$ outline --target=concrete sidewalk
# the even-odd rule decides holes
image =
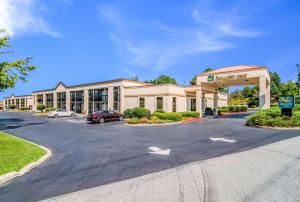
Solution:
[[[153,201],[246,201],[300,201],[300,137],[296,137],[252,150],[198,162],[188,164],[160,172],[147,175],[102,186],[76,192],[49,199],[49,201]]]

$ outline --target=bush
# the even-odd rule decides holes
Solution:
[[[143,118],[145,117],[150,118],[151,114],[150,110],[144,108],[138,107],[134,108],[132,110],[132,116],[136,118]]]
[[[296,98],[295,100],[295,104],[300,104],[300,98]]]
[[[249,100],[247,104],[249,106],[247,107],[253,108],[257,107],[259,105],[258,100],[252,99],[253,100]]]
[[[243,112],[247,112],[248,110],[248,106],[244,105],[241,106],[241,111]]]
[[[156,110],[154,113],[156,112],[161,113],[165,113],[165,111],[161,109],[160,110]]]
[[[27,107],[21,107],[20,110],[23,111],[28,111],[30,109]]]
[[[193,118],[199,118],[200,114],[199,112],[189,111],[185,112],[180,112],[178,113],[182,115],[182,117]]]
[[[296,111],[300,111],[300,104],[296,104],[294,110]]]
[[[46,112],[55,111],[57,109],[55,108],[46,108]]]
[[[9,108],[11,109],[15,109],[16,107],[16,105],[10,105]]]
[[[235,112],[236,108],[236,107],[232,105],[228,107],[230,113],[231,112]]]
[[[250,116],[247,121],[247,125],[253,126],[254,125],[262,126],[277,127],[300,127],[300,112],[294,110],[293,115],[292,117],[282,116],[281,115],[281,110],[277,107],[273,107],[273,108],[265,110],[261,110]]]
[[[136,124],[140,123],[140,119],[136,118],[132,118],[128,120],[128,124]]]
[[[132,109],[126,109],[123,113],[124,118],[132,118],[133,116]]]
[[[182,120],[182,115],[179,113],[173,112],[169,112],[163,113],[155,112],[153,116],[155,115],[158,118],[164,120],[180,121]]]
[[[42,111],[47,108],[46,107],[46,106],[42,104],[38,104],[37,106],[37,110]]]

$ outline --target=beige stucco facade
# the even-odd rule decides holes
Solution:
[[[12,105],[16,105],[16,108],[18,109],[25,108],[29,108],[27,109],[32,110],[33,108],[33,99],[32,95],[16,96],[13,93],[10,97],[6,97],[3,99],[4,109],[6,109],[10,107]]]
[[[218,93],[218,87],[223,86],[254,85],[255,84],[259,85],[260,108],[270,108],[270,76],[268,71],[265,67],[255,66],[236,66],[223,68],[197,75],[196,80],[196,85],[192,86],[182,86],[169,84],[161,85],[154,85],[142,82],[124,79],[120,79],[108,81],[71,86],[67,86],[61,82],[53,89],[42,90],[33,92],[31,96],[27,97],[27,105],[32,104],[33,110],[37,110],[38,104],[46,105],[47,108],[61,108],[79,113],[86,114],[90,112],[101,110],[112,110],[122,112],[127,109],[137,107],[144,107],[153,112],[157,110],[162,110],[168,112],[199,111],[202,117],[206,108],[212,108],[216,115],[218,106],[227,106],[228,94]],[[6,98],[13,100],[16,97]]]

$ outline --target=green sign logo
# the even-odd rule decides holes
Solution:
[[[209,75],[208,77],[208,81],[214,81],[214,75]]]
[[[283,109],[290,109],[294,108],[295,104],[295,98],[292,94],[292,96],[280,96],[279,99],[279,107]]]

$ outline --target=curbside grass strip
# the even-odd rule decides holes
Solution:
[[[130,126],[137,127],[152,126],[157,126],[172,125],[176,125],[184,123],[182,122],[174,122],[170,123],[166,123],[154,124],[131,124],[125,123],[125,125]]]
[[[38,146],[46,151],[47,153],[42,157],[36,161],[34,162],[32,162],[25,166],[20,170],[16,172],[16,171],[11,172],[0,176],[0,187],[4,185],[6,183],[14,179],[15,178],[23,175],[35,168],[42,164],[44,162],[49,158],[52,156],[52,151],[47,148],[40,145],[35,144],[31,142],[30,143]],[[30,141],[24,140],[28,142]]]

